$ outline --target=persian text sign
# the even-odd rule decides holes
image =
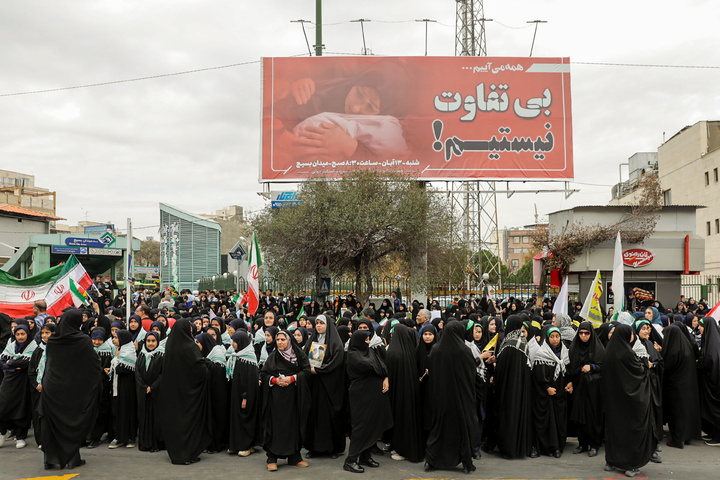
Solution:
[[[653,261],[654,257],[653,253],[645,249],[636,248],[634,249],[630,249],[623,251],[623,264],[632,267],[640,267],[648,265]]]
[[[404,171],[425,180],[480,179],[568,179],[573,177],[569,58],[415,57],[300,57],[263,59],[263,117],[260,180],[267,182],[297,181],[316,176],[340,177],[344,172],[360,169]]]

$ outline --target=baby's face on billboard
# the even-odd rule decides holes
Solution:
[[[345,102],[345,113],[352,114],[378,115],[380,112],[380,96],[376,89],[372,87],[362,86],[353,86],[346,97]]]

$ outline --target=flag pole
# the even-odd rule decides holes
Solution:
[[[133,238],[132,233],[132,223],[130,217],[127,220],[127,235],[126,239],[127,249],[127,263],[125,267],[126,305],[126,316],[125,321],[128,322],[131,315],[132,286],[131,282],[133,271],[133,257],[132,242]]]

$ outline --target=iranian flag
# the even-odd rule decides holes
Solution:
[[[45,299],[47,304],[47,313],[53,316],[57,316],[61,314],[64,309],[73,306],[78,307],[84,303],[87,296],[86,290],[92,286],[94,283],[84,268],[74,255],[71,255],[66,262],[62,265],[62,269],[58,275],[56,280],[50,289]]]
[[[247,279],[249,288],[248,295],[248,312],[251,316],[255,314],[259,304],[259,268],[262,264],[261,257],[256,235],[254,232],[249,252],[248,262],[249,264],[249,270],[247,275]]]
[[[18,279],[4,271],[0,271],[0,312],[4,313],[13,318],[19,318],[33,314],[33,305],[35,301],[45,299],[50,290],[62,269],[62,265],[58,265],[36,275],[23,279]]]

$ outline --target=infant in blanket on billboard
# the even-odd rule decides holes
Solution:
[[[409,77],[403,66],[388,62],[378,62],[371,67],[360,70],[354,65],[332,64],[327,71],[321,66],[307,76],[301,76],[303,72],[293,71],[290,79],[278,71],[275,86],[274,116],[276,135],[276,154],[285,147],[294,150],[293,158],[327,158],[332,160],[359,159],[385,159],[402,158],[408,154],[408,145],[403,134],[402,120],[407,112],[406,97]],[[279,139],[277,128],[280,124],[287,134],[292,133],[292,138]]]

